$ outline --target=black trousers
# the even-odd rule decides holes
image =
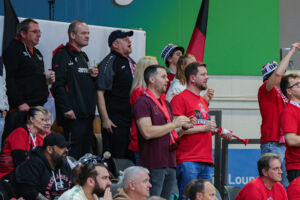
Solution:
[[[84,155],[84,154],[89,153],[91,152],[91,148],[92,142],[94,136],[93,129],[93,119],[94,118],[90,117],[89,118],[73,120],[68,119],[64,119],[64,121],[62,125],[64,131],[64,135],[67,140],[71,142],[71,146],[68,154],[76,159],[78,159]]]
[[[130,127],[115,127],[117,128],[113,128],[113,133],[110,133],[105,130],[107,129],[101,128],[103,148],[103,153],[107,151],[109,151],[111,154],[113,158],[118,158],[129,159],[133,161],[135,160],[134,157],[134,153],[128,149],[129,144],[130,140]]]

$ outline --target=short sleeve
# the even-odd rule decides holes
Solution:
[[[179,116],[187,114],[185,112],[185,104],[182,99],[181,96],[182,95],[177,95],[172,99],[171,104],[173,110],[173,114],[176,116]]]
[[[12,151],[17,150],[22,150],[26,151],[28,150],[27,148],[29,145],[29,138],[28,134],[26,130],[22,128],[18,128],[14,130],[9,137],[10,146]]]
[[[298,131],[298,116],[297,118],[295,111],[294,113],[292,109],[284,109],[280,117],[280,121],[281,129],[285,135],[285,133],[297,133]]]
[[[146,117],[150,117],[151,115],[151,108],[148,101],[147,100],[145,96],[142,96],[136,100],[133,106],[133,116],[135,120],[136,120],[140,118]]]
[[[96,78],[96,86],[97,90],[110,90],[112,89],[113,81],[115,74],[115,73],[113,69],[113,65],[116,57],[115,56],[110,54],[106,57],[101,62],[98,66],[98,70],[99,72],[97,77]]]

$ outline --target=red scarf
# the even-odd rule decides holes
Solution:
[[[168,111],[168,109],[165,102],[165,95],[161,95],[160,98],[161,104],[159,101],[152,92],[151,90],[147,89],[146,88],[145,95],[147,96],[155,103],[162,112],[165,117],[165,118],[167,121],[167,123],[170,123],[171,121],[170,115]],[[178,136],[177,132],[173,129],[170,133],[170,146],[173,146],[171,145],[176,144],[176,140],[178,140]]]

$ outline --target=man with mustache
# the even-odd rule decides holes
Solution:
[[[68,151],[67,148],[69,144],[61,134],[56,133],[52,133],[45,137],[42,147],[36,147],[31,153],[30,158],[17,167],[16,172],[16,180],[18,192],[20,195],[26,199],[36,199],[40,200],[53,199],[57,199],[66,191],[72,186],[72,178],[73,178],[71,170],[67,162],[66,157]]]
[[[78,200],[97,200],[101,197],[104,200],[112,200],[112,195],[110,189],[111,182],[109,178],[109,174],[108,170],[104,164],[98,162],[92,158],[87,160],[85,164],[81,164],[76,168],[75,175],[75,181],[76,185],[71,189],[65,192],[58,200],[71,200],[69,199]],[[96,163],[93,162],[96,161]]]

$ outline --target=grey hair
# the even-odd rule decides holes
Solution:
[[[136,180],[139,176],[139,172],[142,171],[148,174],[149,174],[149,170],[143,167],[137,166],[132,166],[124,170],[123,185],[124,189],[128,189],[129,183]]]

